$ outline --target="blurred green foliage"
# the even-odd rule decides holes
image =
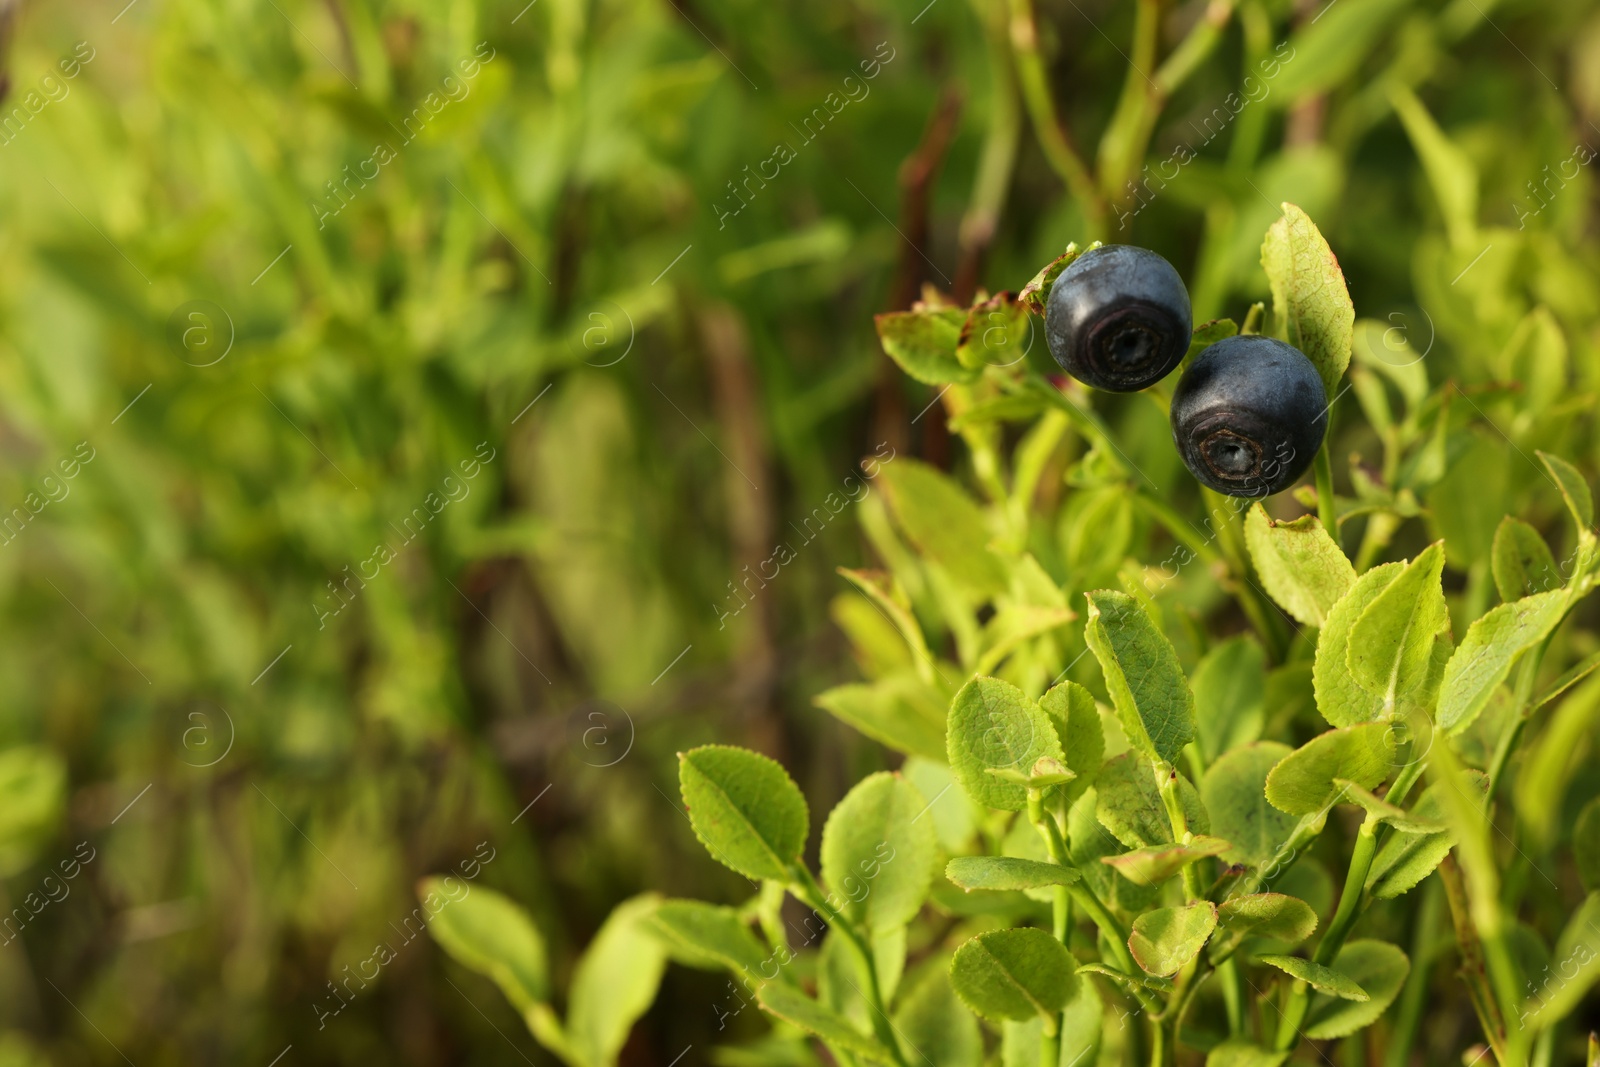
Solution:
[[[0,955],[5,1063],[217,1063],[406,1062],[548,1062],[492,987],[412,940],[322,1028],[314,1006],[414,909],[414,881],[493,847],[480,879],[534,909],[560,988],[612,905],[642,889],[732,899],[740,880],[706,862],[675,803],[676,749],[735,739],[781,756],[821,809],[886,755],[809,706],[814,693],[857,676],[835,625],[877,625],[833,570],[870,558],[856,529],[884,521],[876,492],[842,508],[827,503],[879,445],[960,468],[931,389],[904,382],[877,347],[870,313],[907,306],[925,282],[958,295],[1017,284],[1074,238],[1131,240],[1168,254],[1190,280],[1200,321],[1267,296],[1256,249],[1281,200],[1300,203],[1337,248],[1357,304],[1360,420],[1341,419],[1340,491],[1375,494],[1373,558],[1443,535],[1450,559],[1482,559],[1505,512],[1557,530],[1560,502],[1524,460],[1537,446],[1595,467],[1596,275],[1590,169],[1575,148],[1600,139],[1600,26],[1591,3],[1396,0],[1041,3],[1037,20],[1046,92],[1078,147],[1102,144],[1095,183],[1072,192],[1001,5],[782,5],[563,0],[507,5],[326,0],[116,0],[94,5],[0,5],[8,82],[0,144],[0,524],[0,662],[6,682],[0,857],[9,909],[90,841],[96,856]],[[1164,536],[1112,489],[1072,495],[1057,554],[1083,573],[1110,574]],[[718,981],[675,970],[621,1057],[660,1065],[716,1042]],[[1104,409],[1131,459],[1161,487],[1183,486],[1158,408],[1119,400]],[[1167,95],[1144,86],[1209,11],[1217,37]],[[1379,374],[1403,394],[1455,379],[1446,414],[1384,418]],[[1482,609],[1494,588],[1483,570],[1448,576]],[[1421,382],[1394,353],[1402,337],[1424,361]],[[730,1024],[744,1037],[765,1032],[750,1012]],[[1575,793],[1600,788],[1561,765]],[[776,543],[794,556],[769,577]],[[1186,607],[1220,610],[1205,589]]]

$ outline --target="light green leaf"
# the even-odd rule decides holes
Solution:
[[[1552,955],[1554,973],[1544,978],[1527,1005],[1532,1010],[1528,1022],[1533,1029],[1543,1029],[1573,1012],[1600,978],[1600,893],[1591,892],[1558,936]]]
[[[1039,701],[1039,706],[1049,717],[1055,728],[1064,753],[1064,763],[1078,776],[1062,790],[1067,803],[1071,804],[1091,786],[1097,778],[1104,760],[1105,745],[1102,725],[1095,699],[1088,689],[1072,681],[1065,681],[1048,690]]]
[[[1143,848],[1173,843],[1171,823],[1156,783],[1151,764],[1137,753],[1127,752],[1106,762],[1096,787],[1097,799],[1096,815],[1100,823],[1128,848]],[[1199,795],[1187,778],[1179,776],[1179,798],[1190,831],[1197,834],[1209,833],[1211,829],[1209,817]]]
[[[965,851],[975,832],[978,810],[962,790],[955,788],[956,780],[945,761],[947,757],[941,756],[938,762],[913,756],[902,764],[901,773],[919,789],[928,808],[927,819],[933,822],[937,838],[946,854]]]
[[[1022,890],[1055,885],[1069,885],[1078,881],[1081,874],[1074,868],[1016,857],[966,856],[951,859],[946,868],[946,877],[953,883],[968,891],[976,889],[995,890]]]
[[[1258,502],[1250,508],[1245,521],[1245,539],[1263,587],[1288,613],[1307,626],[1322,627],[1331,608],[1356,582],[1355,569],[1315,515],[1306,515],[1289,522],[1273,521]]]
[[[632,1028],[654,1000],[666,962],[664,947],[645,927],[645,921],[657,906],[660,898],[647,894],[623,902],[614,909],[575,966],[570,988],[566,1027],[571,1047],[587,1064],[613,1065]]]
[[[1368,789],[1383,781],[1392,769],[1396,751],[1395,727],[1389,722],[1372,722],[1331,730],[1319,735],[1284,758],[1268,776],[1265,789],[1268,801],[1281,810],[1293,815],[1311,814],[1335,802],[1340,791],[1335,779],[1346,779]]]
[[[519,1013],[550,999],[546,943],[525,911],[508,897],[484,887],[466,887],[452,876],[423,878],[417,885],[417,897],[433,913],[427,926],[434,939],[458,963],[493,980]],[[467,890],[462,896],[452,883]]]
[[[1396,707],[1400,697],[1424,686],[1428,677],[1436,633],[1449,621],[1440,581],[1444,560],[1443,542],[1437,542],[1420,553],[1373,600],[1351,626],[1346,660],[1355,681],[1370,692],[1384,697],[1385,710]]]
[[[951,968],[951,983],[960,999],[974,1012],[992,1021],[1026,1019],[1036,1015],[1047,1019],[1060,1011],[1078,983],[1074,958],[1061,943],[1045,931],[1034,928],[1015,928],[988,932],[968,940],[956,951]]]
[[[1185,680],[1175,650],[1135,598],[1120,592],[1100,591],[1087,594],[1088,614],[1085,632],[1086,641],[1100,663],[1115,710],[1132,746],[1151,758],[1173,763],[1195,735],[1194,699]]]
[[[1430,182],[1453,247],[1459,252],[1468,249],[1476,239],[1478,207],[1478,173],[1471,157],[1448,139],[1412,91],[1397,79],[1389,84],[1390,99],[1408,134]]]
[[[1368,996],[1359,1002],[1320,994],[1312,998],[1304,1034],[1314,1040],[1329,1040],[1346,1036],[1366,1027],[1383,1015],[1403,987],[1409,971],[1409,961],[1405,953],[1394,945],[1379,940],[1357,939],[1347,943],[1334,959],[1333,969],[1358,985]]]
[[[947,703],[936,687],[921,680],[914,672],[905,670],[871,683],[852,683],[834,687],[817,695],[813,702],[862,734],[897,751],[943,761],[946,756],[944,717]]]
[[[1351,357],[1354,311],[1338,261],[1313,221],[1296,205],[1283,203],[1283,216],[1271,226],[1261,248],[1261,261],[1272,290],[1274,328],[1310,359],[1323,379],[1327,397],[1333,398]]]
[[[1360,576],[1348,592],[1334,605],[1319,635],[1313,669],[1313,685],[1317,709],[1331,725],[1343,727],[1373,720],[1384,712],[1384,697],[1369,692],[1356,682],[1347,662],[1352,627],[1372,603],[1404,570],[1404,564],[1396,562],[1378,566]]]
[[[1287,944],[1299,944],[1314,933],[1318,924],[1315,910],[1307,902],[1290,895],[1269,892],[1240,896],[1223,901],[1218,907],[1218,929],[1211,947],[1211,959],[1217,959],[1223,953],[1235,947],[1247,937],[1266,938]]]
[[[1227,840],[1199,834],[1186,844],[1172,844],[1149,847],[1114,856],[1103,857],[1101,862],[1114,868],[1134,884],[1149,886],[1161,883],[1189,864],[1205,858],[1222,854],[1232,847]]]
[[[1544,410],[1563,398],[1569,374],[1569,354],[1565,336],[1551,309],[1539,305],[1529,312],[1519,323],[1495,363],[1496,377],[1501,380],[1518,382],[1522,388],[1521,411],[1518,418],[1520,424],[1531,424]]]
[[[1592,893],[1600,889],[1600,796],[1592,799],[1584,806],[1575,822],[1572,839],[1572,851],[1584,889]]]
[[[1580,535],[1592,534],[1594,523],[1594,510],[1592,494],[1587,482],[1577,468],[1559,456],[1540,451],[1536,454],[1558,486],[1569,511],[1573,517]]]
[[[873,1062],[894,1063],[893,1054],[876,1040],[857,1029],[849,1020],[832,1009],[807,996],[792,985],[769,981],[758,990],[757,999],[760,1006],[770,1014],[816,1036],[835,1049]]]
[[[964,366],[958,361],[956,353],[961,329],[966,317],[965,308],[924,308],[876,315],[874,321],[885,352],[911,377],[928,385],[975,382],[981,371]]]
[[[1357,982],[1333,968],[1298,957],[1275,954],[1263,954],[1256,957],[1259,962],[1266,963],[1306,983],[1319,992],[1350,1001],[1363,1002],[1370,999],[1368,994]]]
[[[672,958],[686,965],[708,969],[729,969],[737,975],[758,974],[771,955],[754,935],[735,909],[694,900],[668,900],[659,905],[647,921],[647,928],[666,944]]]
[[[876,932],[905,925],[917,914],[932,884],[938,844],[931,819],[925,817],[927,805],[919,789],[895,773],[879,772],[860,781],[836,806],[825,823],[821,848],[821,868],[824,879],[847,918]]]
[[[1094,1062],[1100,1046],[1105,1007],[1095,983],[1079,980],[1061,1014],[1059,1067],[1086,1067]],[[1008,1020],[1002,1024],[1000,1067],[1040,1067],[1040,1046],[1045,1021],[1035,1017],[1023,1022]],[[981,1062],[993,1064],[975,1057],[962,1067],[970,1067]]]
[[[1370,792],[1355,782],[1336,777],[1335,784],[1338,788],[1338,801],[1357,804],[1377,821],[1411,833],[1430,834],[1445,830],[1446,826],[1439,820],[1425,818],[1396,806]]]
[[[1209,901],[1200,901],[1187,906],[1163,908],[1144,913],[1134,920],[1128,946],[1136,962],[1148,973],[1163,977],[1173,975],[1199,953],[1215,929],[1218,921],[1217,906]]]
[[[1564,584],[1559,574],[1552,552],[1539,532],[1526,522],[1509,515],[1503,518],[1495,534],[1492,551],[1492,570],[1497,589],[1503,601],[1508,603],[1529,595],[1558,589]]]
[[[1046,714],[1019,689],[1004,680],[980,677],[970,680],[955,697],[950,710],[947,734],[949,764],[963,788],[977,803],[1002,810],[1019,811],[1026,807],[1027,789],[986,773],[991,768],[1027,769],[1043,756],[1061,761],[1063,755],[1054,725]]]
[[[908,1047],[915,1050],[912,1061],[934,1067],[967,1067],[982,1060],[982,1037],[977,1020],[956,996],[950,984],[947,965],[939,960],[910,977],[898,998],[893,1015],[894,1029]]]
[[[1570,598],[1563,588],[1499,605],[1473,623],[1445,668],[1436,715],[1436,725],[1447,734],[1459,733],[1477,718],[1496,688],[1506,679],[1517,656],[1546,638],[1562,620]]]
[[[748,878],[790,881],[790,866],[798,861],[808,833],[809,811],[801,792],[779,763],[759,754],[730,746],[710,745],[679,754],[681,793],[695,833],[715,859]]]
[[[1253,637],[1241,635],[1222,642],[1210,650],[1197,666],[1191,680],[1195,701],[1197,741],[1203,758],[1208,766],[1226,753],[1256,740],[1264,727],[1266,690],[1265,653]]]
[[[1290,1052],[1280,1052],[1267,1049],[1241,1038],[1231,1038],[1209,1050],[1204,1067],[1280,1067],[1290,1056]]]
[[[1232,843],[1233,848],[1222,854],[1225,861],[1260,867],[1270,862],[1278,849],[1294,829],[1298,820],[1270,804],[1265,797],[1266,782],[1272,769],[1293,751],[1288,746],[1275,742],[1258,742],[1228,752],[1208,768],[1201,785],[1200,795],[1216,835]]]
[[[904,456],[882,467],[879,475],[895,517],[908,539],[929,559],[940,566],[972,595],[988,598],[1006,591],[1009,583],[1005,563],[988,548],[992,534],[981,508],[957,483],[932,466]]]

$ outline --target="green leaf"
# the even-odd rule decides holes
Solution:
[[[1245,522],[1245,539],[1263,587],[1289,614],[1306,626],[1323,627],[1333,606],[1357,580],[1354,568],[1315,515],[1306,515],[1289,522],[1273,521],[1258,502],[1248,510]]]
[[[644,1014],[655,998],[666,961],[665,949],[644,924],[660,900],[648,893],[623,902],[614,909],[575,966],[571,983],[566,1027],[571,1047],[587,1064],[613,1065],[635,1022]]]
[[[1191,359],[1209,346],[1229,337],[1236,336],[1239,331],[1238,325],[1231,319],[1223,318],[1208,321],[1195,328],[1192,334],[1190,345],[1185,358]]]
[[[1174,843],[1171,823],[1158,789],[1150,763],[1136,753],[1127,752],[1106,762],[1096,787],[1097,799],[1096,815],[1100,823],[1128,848],[1143,848]],[[1209,816],[1197,792],[1187,778],[1180,776],[1179,798],[1190,831],[1197,834],[1209,833],[1211,829]]]
[[[1262,245],[1261,259],[1273,296],[1273,317],[1276,330],[1309,358],[1323,379],[1327,397],[1332,399],[1351,357],[1354,311],[1338,261],[1312,220],[1297,205],[1283,203],[1283,217],[1272,224]]]
[[[931,465],[909,458],[901,458],[881,467],[880,476],[896,519],[905,535],[927,558],[940,566],[957,582],[975,596],[990,597],[1007,591],[1009,578],[1005,563],[988,548],[992,533],[981,508],[957,483]]]
[[[1535,1029],[1542,1029],[1572,1013],[1600,978],[1600,893],[1591,892],[1572,916],[1557,939],[1552,956],[1554,973],[1544,978],[1527,1003],[1532,1012],[1527,1023]]]
[[[1124,914],[1134,914],[1154,904],[1160,892],[1155,888],[1136,886],[1113,869],[1098,862],[1101,857],[1122,851],[1124,847],[1097,817],[1100,798],[1097,786],[1084,794],[1067,812],[1070,859],[1083,877],[1086,885],[1096,893],[1109,908]]]
[[[771,955],[754,935],[735,909],[693,900],[668,900],[659,905],[647,920],[647,928],[665,944],[672,958],[686,965],[706,969],[728,969],[739,975],[760,971]]]
[[[927,803],[918,789],[896,773],[881,772],[868,776],[850,790],[830,814],[824,827],[821,849],[821,868],[824,879],[846,917],[874,932],[905,925],[917,914],[931,887],[937,855],[937,842],[932,820],[926,817]]]
[[[1075,243],[1069,243],[1063,254],[1052,261],[1039,271],[1018,293],[1017,301],[1035,314],[1043,316],[1050,289],[1057,278],[1082,252]],[[1096,247],[1098,241],[1089,247]]]
[[[1295,31],[1287,43],[1274,53],[1278,58],[1262,70],[1263,76],[1272,80],[1272,71],[1278,75],[1270,84],[1274,106],[1287,108],[1305,99],[1351,80],[1362,63],[1383,39],[1389,27],[1406,6],[1405,0],[1340,0],[1337,6],[1321,9],[1318,15]],[[1288,48],[1287,57],[1281,52],[1284,47]]]
[[[1215,959],[1248,937],[1265,938],[1292,945],[1304,941],[1316,930],[1318,924],[1315,910],[1307,902],[1290,895],[1268,892],[1235,897],[1220,903],[1218,910],[1218,930],[1212,943],[1211,956]]]
[[[914,1050],[913,1062],[939,1067],[967,1067],[982,1060],[982,1037],[977,1020],[956,996],[949,980],[947,965],[936,961],[909,980],[898,997],[893,1016],[894,1029],[908,1047]]]
[[[1197,666],[1191,679],[1195,702],[1197,742],[1205,762],[1208,766],[1226,753],[1256,740],[1264,727],[1266,690],[1265,653],[1253,637],[1242,635],[1224,641],[1212,648]]]
[[[1576,524],[1580,536],[1591,535],[1594,525],[1594,509],[1591,491],[1583,475],[1570,463],[1556,455],[1540,451],[1537,455],[1559,488],[1564,501]]]
[[[1088,962],[1079,964],[1078,974],[1090,973],[1102,975],[1131,988],[1135,987],[1160,992],[1170,992],[1174,987],[1174,983],[1168,979],[1146,974],[1129,975],[1101,962]]]
[[[1319,735],[1284,758],[1268,775],[1265,792],[1270,804],[1292,815],[1312,814],[1336,802],[1340,789],[1335,779],[1346,779],[1368,789],[1383,781],[1392,769],[1396,751],[1395,728],[1392,723],[1374,722],[1331,730]]]
[[[469,888],[452,876],[423,878],[417,885],[417,897],[433,914],[428,923],[430,934],[451,957],[467,968],[492,979],[519,1013],[550,999],[546,943],[525,911],[508,897],[484,887]],[[451,888],[451,882],[467,890],[462,896]]]
[[[681,792],[695,833],[715,859],[748,878],[791,881],[790,867],[800,859],[809,828],[809,812],[803,795],[780,764],[760,754],[730,746],[710,745],[679,754]]]
[[[1441,821],[1428,819],[1398,807],[1375,795],[1354,782],[1341,778],[1336,778],[1339,802],[1350,802],[1362,807],[1374,820],[1408,832],[1427,834],[1439,832],[1447,828]]]
[[[1581,810],[1575,822],[1572,838],[1572,852],[1584,889],[1592,893],[1600,889],[1600,796],[1590,800]]]
[[[757,1001],[762,1008],[774,1016],[814,1035],[835,1049],[875,1062],[894,1063],[893,1054],[875,1039],[861,1032],[845,1017],[801,992],[790,984],[769,981],[757,991]]]
[[[1076,869],[1052,863],[1012,857],[965,856],[951,859],[946,868],[946,877],[953,883],[968,891],[976,889],[997,890],[1021,890],[1056,885],[1069,885],[1079,881],[1080,875]]]
[[[957,694],[950,709],[947,734],[949,764],[963,788],[979,805],[1016,812],[1026,807],[1027,789],[986,773],[990,768],[1031,768],[1040,757],[1063,758],[1055,728],[1047,715],[1019,689],[1002,679],[974,677]]]
[[[1436,725],[1447,734],[1455,734],[1471,725],[1487,704],[1495,689],[1506,679],[1517,656],[1546,638],[1562,620],[1569,602],[1567,590],[1557,589],[1497,606],[1472,624],[1444,670],[1436,714]]]
[[[873,318],[885,352],[913,379],[931,385],[974,382],[981,375],[979,370],[963,366],[957,358],[956,352],[961,330],[966,318],[965,308],[920,308],[910,311],[883,313]]]
[[[1440,581],[1444,562],[1443,542],[1437,542],[1420,553],[1371,602],[1351,626],[1346,660],[1355,681],[1370,692],[1384,697],[1384,710],[1396,707],[1400,697],[1422,687],[1427,680],[1434,649],[1434,636],[1449,620]]]
[[[1169,907],[1146,912],[1134,920],[1128,946],[1136,962],[1149,974],[1166,977],[1173,975],[1199,953],[1215,929],[1218,921],[1218,906],[1208,901],[1202,901],[1183,907]]]
[[[1355,623],[1372,603],[1404,570],[1404,564],[1396,562],[1378,566],[1360,576],[1351,588],[1333,607],[1319,635],[1313,670],[1313,684],[1317,709],[1331,725],[1343,727],[1376,719],[1384,710],[1384,697],[1369,692],[1355,680],[1348,663],[1351,631]]]
[[[944,718],[947,703],[937,688],[924,682],[912,672],[902,672],[869,684],[855,683],[837,686],[817,695],[813,702],[862,734],[897,751],[943,761],[946,757],[945,725]]]
[[[1072,681],[1065,681],[1048,690],[1037,703],[1054,724],[1064,755],[1064,764],[1078,776],[1062,790],[1068,804],[1075,802],[1096,780],[1104,761],[1105,746],[1102,723],[1094,697],[1086,688]]]
[[[1103,857],[1101,862],[1114,868],[1126,878],[1138,885],[1151,886],[1165,881],[1190,863],[1226,852],[1232,847],[1227,840],[1199,834],[1186,844],[1172,844],[1149,847],[1114,856]]]
[[[1209,1050],[1204,1067],[1280,1067],[1292,1053],[1269,1050],[1242,1038],[1231,1038]]]
[[[1390,100],[1402,122],[1427,175],[1444,220],[1451,244],[1458,251],[1469,248],[1476,239],[1478,207],[1478,173],[1471,157],[1462,149],[1451,142],[1414,94],[1398,80],[1389,84]]]
[[[992,1021],[1027,1019],[1036,1015],[1049,1020],[1065,1004],[1077,985],[1075,961],[1065,947],[1047,932],[1034,928],[1015,928],[988,932],[968,940],[955,952],[950,971],[951,983],[960,999],[977,1014]]]
[[[1390,836],[1378,850],[1370,869],[1366,885],[1376,899],[1393,899],[1409,891],[1435,870],[1455,843],[1454,831],[1446,830],[1433,832],[1398,831]],[[1439,795],[1445,785],[1435,783],[1426,789],[1411,810],[1412,817],[1427,823],[1445,823],[1444,811]],[[1479,772],[1468,772],[1468,778],[1474,781],[1481,791],[1486,789],[1487,777]]]
[[[1133,747],[1151,758],[1173,763],[1195,735],[1194,699],[1185,680],[1175,650],[1135,598],[1120,592],[1100,591],[1087,594],[1088,616],[1085,631],[1086,641],[1100,663],[1117,715]]]
[[[1368,994],[1356,981],[1333,968],[1298,957],[1275,954],[1263,954],[1256,957],[1258,961],[1273,966],[1297,979],[1305,982],[1317,991],[1348,1001],[1364,1002],[1370,999]]]
[[[1405,953],[1394,945],[1379,940],[1357,939],[1347,943],[1334,958],[1333,969],[1357,984],[1368,996],[1359,1002],[1322,995],[1313,996],[1304,1031],[1305,1035],[1314,1040],[1330,1040],[1346,1036],[1366,1027],[1383,1015],[1403,987],[1409,971],[1409,961]]]
[[[986,366],[1009,367],[1025,358],[1030,338],[1029,307],[1015,300],[1009,292],[1001,292],[970,307],[960,331],[956,352],[958,362],[965,367],[980,370]]]
[[[1503,518],[1495,534],[1492,551],[1492,569],[1495,583],[1502,600],[1509,603],[1523,597],[1560,588],[1563,584],[1550,548],[1536,529],[1524,521],[1508,515]]]
[[[1268,803],[1265,794],[1266,781],[1272,769],[1293,751],[1288,746],[1275,742],[1258,742],[1228,752],[1208,768],[1200,788],[1200,795],[1216,835],[1232,843],[1232,848],[1223,854],[1224,861],[1262,867],[1271,861],[1280,845],[1287,840],[1298,820]]]

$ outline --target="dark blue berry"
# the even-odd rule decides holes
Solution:
[[[1326,432],[1328,401],[1320,374],[1300,350],[1272,338],[1253,335],[1229,337],[1206,348],[1185,371],[1171,399],[1170,420],[1175,444],[1186,466],[1200,482],[1220,492],[1237,497],[1265,497],[1293,485],[1311,464]]]
[[[1072,262],[1053,283],[1046,306],[1046,335],[1050,353],[1067,372],[1084,383],[1107,391],[1128,392],[1144,389],[1167,375],[1182,361],[1190,342],[1192,325],[1190,300],[1185,287],[1174,267],[1155,252],[1133,246],[1109,245],[1088,251]]]

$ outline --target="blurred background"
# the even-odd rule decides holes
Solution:
[[[871,314],[906,307],[929,285],[958,299],[1020,286],[1072,239],[1140,243],[1166,254],[1189,280],[1197,320],[1243,314],[1266,290],[1257,249],[1284,199],[1314,217],[1342,261],[1359,314],[1425,357],[1430,378],[1505,379],[1506,338],[1530,328],[1521,371],[1560,364],[1521,434],[1547,433],[1593,404],[1597,298],[1591,162],[1600,143],[1600,20],[1595,3],[1566,0],[1027,0],[770,4],[747,0],[141,0],[47,5],[0,0],[5,80],[0,146],[0,914],[0,1064],[553,1063],[494,989],[405,931],[419,876],[464,867],[534,911],[561,975],[613,905],[642,889],[736,901],[742,886],[697,846],[677,801],[675,751],[715,739],[780,757],[821,812],[887,753],[811,705],[816,692],[861,677],[840,628],[871,623],[835,568],[873,561],[861,528],[882,505],[847,486],[864,456],[905,455],[960,468],[935,390],[908,380],[880,351]],[[722,977],[674,969],[621,1059],[648,1066],[764,1028],[749,1012],[718,1030]],[[1454,538],[1493,533],[1471,510],[1483,478],[1522,481],[1488,430],[1457,443],[1482,455],[1436,493]],[[1116,402],[1105,408],[1138,465],[1164,485],[1182,473],[1155,408]],[[380,941],[393,949],[357,997],[334,1000],[329,982],[370,963]],[[1593,467],[1592,434],[1565,438],[1568,457]]]

